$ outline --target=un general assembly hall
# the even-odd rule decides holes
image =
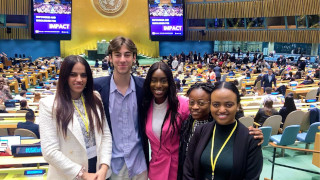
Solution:
[[[212,179],[231,180],[320,180],[320,0],[0,0],[0,180],[22,180],[33,179],[66,180],[205,180]]]

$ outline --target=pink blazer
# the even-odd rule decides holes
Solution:
[[[151,145],[151,158],[149,168],[149,176],[150,180],[176,180],[177,178],[178,165],[179,145],[180,137],[179,132],[183,121],[186,120],[189,114],[188,103],[188,99],[184,97],[178,97],[180,105],[178,109],[178,113],[180,114],[177,118],[178,129],[176,129],[173,136],[171,136],[171,126],[169,130],[168,129],[170,122],[170,114],[163,127],[161,141],[161,150],[160,147],[160,140],[154,133],[152,129],[152,122],[153,104],[149,107],[146,123],[146,133]]]

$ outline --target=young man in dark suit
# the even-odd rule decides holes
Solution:
[[[274,87],[276,87],[276,79],[274,74],[273,73],[272,69],[269,69],[268,72],[268,74],[265,74],[263,77],[261,81],[261,87],[265,88],[264,89],[264,92],[266,87],[271,87],[272,89],[272,83],[274,83]]]
[[[27,129],[31,131],[35,134],[36,134],[37,138],[40,139],[39,129],[39,125],[34,123],[35,119],[35,116],[33,111],[32,110],[28,112],[27,111],[25,118],[26,118],[26,122],[20,122],[17,124],[17,128]]]
[[[147,137],[144,132],[145,123],[141,116],[142,109],[143,87],[144,79],[139,77],[131,76],[131,66],[135,63],[137,56],[137,49],[132,40],[124,37],[115,37],[110,43],[108,49],[108,54],[110,62],[113,64],[114,68],[113,72],[110,76],[97,78],[94,81],[94,88],[100,93],[104,105],[105,113],[112,136],[113,141],[112,150],[112,157],[111,161],[112,171],[111,179],[123,179],[132,178],[140,180],[147,180],[147,167],[149,154]]]

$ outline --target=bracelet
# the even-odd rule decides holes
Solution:
[[[83,175],[85,171],[85,167],[82,167],[77,176],[76,175],[76,180],[78,180],[82,179]]]

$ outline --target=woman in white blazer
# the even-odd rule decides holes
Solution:
[[[40,111],[39,115],[40,119],[40,128],[42,152],[45,159],[49,164],[47,179],[92,179],[105,180],[111,173],[110,165],[112,149],[112,140],[109,128],[106,120],[100,95],[93,91],[93,79],[90,67],[86,60],[79,56],[72,55],[65,58],[61,66],[57,90],[56,95],[41,99],[40,104]]]

